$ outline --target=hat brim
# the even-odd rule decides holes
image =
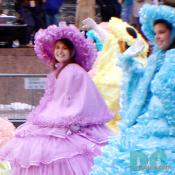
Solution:
[[[73,25],[65,25],[67,24],[62,22],[58,24],[60,25],[58,26],[54,25],[50,26],[46,29],[42,29],[37,32],[35,36],[35,44],[34,49],[38,58],[48,65],[51,65],[55,58],[54,57],[54,47],[56,42],[61,39],[66,38],[70,40],[73,44],[74,45],[76,54],[75,59],[76,63],[83,67],[87,72],[91,69],[94,62],[97,56],[97,51],[95,47],[95,45],[91,39],[85,38],[84,33],[81,33],[78,28],[77,28]]]
[[[136,40],[136,38],[134,38],[130,35],[128,33],[126,29],[127,27],[132,28],[136,31],[137,35],[137,39],[141,40],[143,41],[145,46],[143,50],[140,55],[141,56],[145,57],[146,55],[147,57],[148,49],[148,45],[144,38],[143,37],[134,27],[130,25],[126,22],[119,18],[113,17],[109,20],[108,27],[109,29],[116,38],[121,41],[125,41],[129,46],[133,45]]]
[[[141,28],[144,34],[147,38],[149,41],[154,42],[155,38],[154,27],[154,22],[159,19],[163,19],[167,21],[172,24],[173,28],[175,28],[175,9],[172,7],[164,5],[155,5],[145,4],[141,9],[139,13],[140,15],[140,22],[142,26]]]

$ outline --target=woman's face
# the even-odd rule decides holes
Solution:
[[[64,42],[60,41],[58,41],[55,45],[54,55],[56,60],[60,63],[69,63],[71,60],[71,51],[68,47],[68,46],[65,45]]]
[[[157,23],[159,24],[155,24],[154,29],[156,42],[159,47],[163,50],[169,49],[168,48],[170,44],[170,39],[171,33],[170,29],[168,29],[166,25],[163,23]]]

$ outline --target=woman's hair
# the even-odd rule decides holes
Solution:
[[[131,27],[127,27],[126,29],[127,33],[133,37],[133,38],[137,38],[137,34],[135,30],[136,29],[134,29]]]
[[[71,62],[74,63],[75,61],[75,49],[74,45],[70,40],[66,38],[62,38],[62,39],[56,41],[56,43],[59,41],[63,42],[69,49],[71,53]],[[53,65],[54,70],[55,68],[55,64],[59,62],[55,59],[54,58]]]
[[[163,19],[159,19],[154,21],[154,27],[156,24],[163,23],[171,32],[172,30],[172,24],[167,21]]]
[[[135,29],[131,27],[126,27],[126,29],[127,33],[135,39],[137,38],[137,33]],[[123,51],[127,49],[128,47],[129,49],[129,45],[125,42],[125,49]]]
[[[69,40],[70,39],[64,38],[59,40],[56,42],[60,41],[64,43],[71,51],[74,50],[74,44]]]

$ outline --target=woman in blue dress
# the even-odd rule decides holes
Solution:
[[[117,64],[122,68],[124,75],[122,82],[120,106],[121,110],[120,109],[121,122],[118,124],[121,130],[119,137],[113,137],[109,138],[108,145],[104,147],[102,156],[96,157],[94,161],[94,165],[90,175],[175,175],[175,9],[167,6],[145,5],[140,12],[140,20],[144,34],[154,46],[152,54],[148,57],[148,62],[146,67],[142,67],[134,58],[143,48],[142,43],[138,41],[121,55]]]

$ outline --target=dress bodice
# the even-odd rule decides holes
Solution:
[[[141,134],[136,136],[147,137],[153,136],[160,137],[175,136],[175,130],[174,126],[175,120],[173,117],[175,111],[173,106],[175,105],[174,93],[175,87],[174,77],[175,73],[175,66],[174,62],[175,62],[173,58],[175,54],[175,48],[164,53],[163,52],[154,54],[149,58],[148,65],[140,76],[137,75],[139,78],[138,82],[131,92],[131,87],[128,82],[128,88],[126,92],[131,94],[131,98],[130,103],[127,102],[128,111],[123,112],[123,122],[129,123],[130,128],[127,133],[131,132],[138,132],[138,128],[142,128]],[[135,76],[130,76],[131,80],[126,80],[131,83],[134,80],[131,78]],[[139,71],[133,70],[134,73]],[[129,72],[132,73],[132,71]]]
[[[55,73],[51,74],[50,83],[52,86],[47,89],[44,98],[40,104],[34,112],[29,118],[31,122],[38,125],[51,126],[68,126],[74,124],[84,125],[95,124],[102,124],[108,121],[114,117],[109,111],[102,98],[98,92],[95,86],[85,70],[79,66],[75,64],[68,64],[61,72],[56,79]]]

